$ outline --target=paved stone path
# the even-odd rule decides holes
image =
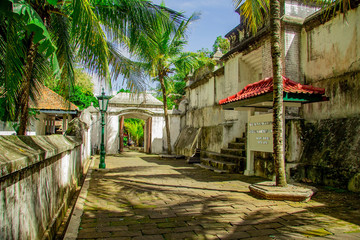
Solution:
[[[151,240],[170,239],[317,239],[360,239],[360,202],[359,195],[348,193],[338,193],[334,190],[330,191],[322,189],[309,203],[297,203],[285,201],[273,201],[258,199],[251,196],[248,189],[249,184],[264,180],[256,177],[247,177],[237,174],[220,174],[205,170],[186,164],[184,160],[166,159],[160,159],[153,155],[148,155],[132,152],[125,152],[124,154],[106,157],[106,170],[98,170],[98,157],[94,164],[77,239],[147,239]]]

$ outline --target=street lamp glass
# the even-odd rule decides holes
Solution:
[[[98,100],[100,111],[102,111],[106,112],[108,107],[108,103],[110,98],[110,96],[106,96],[104,91],[103,89],[102,95],[101,95],[97,97],[98,99]]]

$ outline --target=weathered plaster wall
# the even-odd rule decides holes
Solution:
[[[225,67],[224,72],[228,74],[226,78],[224,74],[215,74],[205,81],[195,87],[188,88],[187,97],[188,105],[186,109],[183,109],[185,116],[182,117],[181,124],[181,129],[192,128],[197,129],[202,128],[198,141],[202,150],[220,152],[220,149],[226,146],[228,142],[232,141],[237,137],[241,136],[245,127],[245,121],[242,116],[247,116],[246,113],[235,111],[231,111],[223,110],[218,103],[219,100],[225,98],[238,92],[239,82],[242,84],[250,80],[251,70],[243,69],[243,79],[240,81],[240,63],[243,64],[238,56],[229,60],[230,67]]]
[[[310,120],[315,120],[333,118],[344,118],[356,116],[360,115],[360,109],[359,105],[360,97],[360,27],[360,9],[359,7],[348,12],[345,21],[342,15],[338,16],[331,20],[323,24],[316,24],[316,18],[308,19],[302,31],[301,44],[301,59],[303,75],[306,83],[319,87],[325,88],[326,94],[330,99],[326,102],[305,105],[303,109],[305,119]]]
[[[180,132],[181,116],[177,114],[173,114],[169,115],[169,117],[170,133],[171,141],[172,151],[174,151],[175,145],[175,143],[179,136]],[[166,131],[164,131],[164,138],[166,138]]]
[[[347,72],[360,71],[360,31],[359,27],[360,17],[360,7],[352,10],[347,14],[345,21],[342,14],[323,24],[312,27],[312,23],[311,19],[307,21],[305,26],[302,30],[301,41],[301,51],[302,69],[307,83],[317,82],[320,80],[336,76],[340,76]]]
[[[4,136],[0,137],[0,147],[1,151],[0,158],[0,239],[32,239],[53,238],[63,218],[73,194],[85,173],[89,160],[87,153],[84,149],[81,141],[71,137],[66,137],[58,135],[50,136]]]
[[[227,97],[236,93],[242,89],[247,85],[251,83],[257,82],[257,81],[261,80],[262,74],[261,72],[257,71],[250,65],[246,62],[240,59],[238,64],[239,66],[239,71],[238,73],[239,77],[238,81],[238,85],[237,89],[233,88],[229,91],[227,93],[229,94],[225,97]]]

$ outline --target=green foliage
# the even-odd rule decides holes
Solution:
[[[269,17],[270,4],[270,0],[233,0],[235,8],[241,7],[240,8],[240,9],[241,14],[244,18],[246,21],[247,27],[254,35],[258,30],[258,28],[262,26],[267,18]]]
[[[98,101],[96,97],[94,96],[92,91],[88,91],[80,86],[75,86],[70,96],[69,100],[77,106],[82,110],[88,107],[93,103],[94,107],[98,107]]]
[[[72,87],[74,80],[74,66],[77,61],[90,72],[96,74],[111,85],[111,79],[116,79],[120,74],[124,75],[127,82],[133,86],[137,86],[136,82],[142,80],[139,74],[141,67],[121,54],[119,50],[114,47],[113,42],[125,45],[131,42],[136,46],[138,37],[146,29],[151,29],[154,23],[175,25],[183,16],[173,10],[158,6],[149,1],[137,0],[92,0],[88,1],[78,0],[61,1],[57,0],[1,0],[0,11],[0,87],[5,89],[1,96],[5,99],[4,103],[8,118],[15,120],[20,117],[21,121],[21,132],[23,133],[28,121],[27,107],[30,99],[37,95],[36,87],[40,81],[50,75],[61,80],[55,84],[60,86],[64,95],[69,96],[69,93],[84,95],[73,100],[81,103],[84,108],[87,104],[83,96],[89,97],[85,86]]]
[[[213,49],[212,56],[215,52],[216,54],[217,49],[219,48],[223,54],[227,53],[230,49],[230,43],[228,39],[221,37],[223,36],[218,36],[215,41],[213,45]]]
[[[116,93],[132,93],[131,90],[125,89],[121,88],[123,89],[121,89]]]
[[[98,102],[97,98],[93,95],[93,84],[90,76],[81,69],[75,69],[74,71],[75,75],[75,79],[74,86],[64,85],[60,84],[63,83],[59,80],[48,79],[45,83],[46,87],[47,86],[55,92],[64,97],[77,106],[82,110],[88,107],[93,103],[97,108]]]
[[[144,120],[131,118],[129,119],[125,119],[124,122],[125,129],[128,133],[129,134],[131,139],[135,140],[137,146],[139,146],[140,143],[143,142],[144,134],[144,127],[145,123]]]

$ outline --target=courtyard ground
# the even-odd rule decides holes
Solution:
[[[182,159],[162,159],[154,155],[148,155],[135,152],[127,152],[114,156],[106,156],[106,170],[97,170],[100,158],[96,157],[94,164],[88,175],[77,202],[65,239],[147,239],[151,240],[164,239],[307,239],[360,239],[360,195],[336,189],[319,188],[319,192],[308,203],[300,203],[285,201],[274,201],[258,199],[249,194],[248,185],[265,180],[257,177],[248,177],[237,174],[220,174],[198,168],[188,164]]]

